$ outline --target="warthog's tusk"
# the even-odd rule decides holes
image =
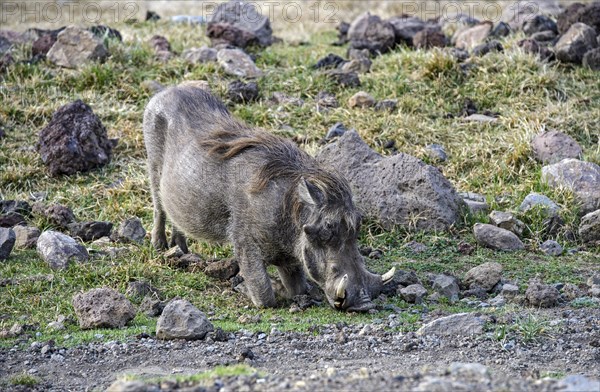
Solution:
[[[348,276],[346,273],[341,279],[336,290],[336,298],[339,299],[344,299],[346,296],[346,290],[348,283]]]
[[[390,282],[393,278],[396,270],[394,266],[393,268],[381,276],[383,284],[386,284]]]

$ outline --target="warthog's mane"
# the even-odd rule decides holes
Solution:
[[[358,216],[353,205],[351,191],[348,184],[339,174],[321,167],[316,160],[300,149],[290,140],[270,134],[266,131],[234,127],[238,129],[213,131],[199,143],[204,147],[208,148],[210,154],[223,160],[227,160],[247,152],[258,153],[265,162],[257,176],[252,188],[252,192],[259,192],[265,189],[272,180],[284,178],[290,180],[291,185],[286,195],[286,207],[290,209],[291,214],[297,222],[301,216],[302,204],[297,189],[299,182],[304,178],[319,189],[324,197],[326,206],[335,206],[338,213],[342,211],[342,217],[349,229],[356,230],[358,223]]]

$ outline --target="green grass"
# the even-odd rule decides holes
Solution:
[[[126,375],[121,378],[126,381],[141,380],[147,383],[156,384],[160,383],[162,381],[172,381],[181,386],[183,384],[197,386],[208,386],[217,379],[241,376],[249,376],[257,374],[257,370],[245,364],[237,364],[227,366],[219,365],[207,371],[188,375],[181,375],[158,378],[142,378],[136,375]]]
[[[569,234],[576,231],[580,219],[571,193],[549,189],[540,182],[541,165],[533,159],[528,141],[544,127],[561,130],[576,139],[583,146],[585,159],[600,164],[598,133],[600,126],[600,85],[597,72],[558,64],[546,64],[515,49],[519,34],[503,40],[506,51],[472,59],[473,66],[467,73],[446,50],[414,51],[403,47],[373,60],[372,72],[361,76],[361,88],[342,89],[310,66],[329,52],[344,56],[347,48],[328,45],[336,39],[334,31],[313,35],[308,46],[277,44],[256,53],[258,66],[267,72],[258,82],[262,98],[254,103],[231,106],[232,113],[251,124],[288,137],[302,135],[309,141],[303,147],[313,154],[327,129],[337,121],[357,130],[370,146],[387,156],[382,143],[392,138],[399,150],[426,160],[425,144],[443,144],[450,160],[437,166],[459,191],[484,193],[492,209],[512,211],[527,225],[524,236],[528,251],[505,253],[478,248],[469,257],[456,250],[461,240],[476,245],[470,227],[488,217],[466,215],[463,222],[446,233],[421,233],[399,229],[385,232],[372,222],[363,226],[360,243],[384,251],[382,259],[368,261],[369,269],[382,273],[392,266],[415,271],[425,283],[428,273],[448,272],[461,276],[472,267],[492,259],[504,265],[504,277],[524,285],[536,275],[548,283],[581,283],[598,266],[598,248],[556,258],[542,255],[537,249],[542,240],[554,237],[568,249],[582,245]],[[16,62],[2,78],[0,120],[8,134],[0,143],[0,199],[28,199],[32,192],[47,191],[47,203],[59,202],[72,208],[79,220],[106,220],[117,223],[131,216],[138,216],[150,230],[152,213],[141,128],[143,110],[151,95],[139,86],[151,79],[170,86],[186,80],[207,80],[213,92],[223,97],[231,80],[216,64],[190,65],[177,56],[163,64],[155,59],[147,41],[154,34],[166,35],[176,52],[208,42],[189,26],[141,23],[113,26],[134,37],[122,43],[110,42],[112,56],[104,64],[90,64],[77,71],[56,68],[47,63],[32,65]],[[339,322],[364,323],[385,318],[391,311],[359,315],[336,312],[325,305],[292,315],[285,301],[279,309],[255,310],[246,298],[230,290],[228,283],[217,282],[201,274],[173,269],[145,241],[142,246],[132,245],[129,253],[114,260],[105,258],[71,266],[65,271],[51,271],[34,251],[14,251],[9,261],[0,263],[0,277],[18,279],[21,283],[0,288],[0,330],[19,322],[31,325],[42,336],[25,335],[32,339],[54,339],[58,344],[71,345],[93,340],[98,332],[106,339],[125,339],[143,332],[153,333],[157,320],[138,315],[128,327],[120,330],[81,331],[76,324],[68,324],[65,331],[51,331],[46,326],[60,315],[75,317],[70,300],[80,291],[106,285],[124,293],[130,280],[147,280],[167,297],[184,297],[209,314],[214,325],[228,331],[243,329],[268,332],[274,326],[281,330],[310,331],[312,326]],[[88,103],[106,126],[110,137],[120,138],[111,163],[100,170],[66,177],[50,178],[34,147],[39,133],[58,107],[79,98]],[[518,206],[527,194],[535,191],[547,195],[560,205],[565,224],[555,236],[544,233],[543,218],[538,212],[518,213]],[[347,108],[347,99],[361,89],[379,99],[398,99],[398,110],[390,113]],[[491,124],[465,123],[459,116],[465,98],[472,99],[479,108],[501,113],[498,121]],[[323,90],[336,94],[341,107],[318,113],[314,110],[314,97]],[[191,249],[208,258],[231,256],[231,248],[193,242]],[[273,107],[267,99],[276,91],[304,99],[303,107]],[[402,331],[415,330],[420,324],[419,316],[406,312],[400,314]],[[417,255],[404,246],[411,241],[423,242],[428,248]],[[449,312],[465,311],[464,305],[439,304],[430,306]],[[45,218],[36,216],[30,222],[43,229],[54,228]],[[258,323],[241,324],[238,320],[241,314],[261,317]],[[17,61],[29,58],[30,48],[22,47],[14,55]],[[395,297],[379,305],[393,304],[401,308],[414,308]],[[0,340],[1,347],[26,342],[24,338]],[[26,277],[52,274],[52,280],[34,280]]]
[[[11,382],[9,383],[16,386],[16,385],[28,387],[33,387],[40,383],[40,381],[37,377],[27,374],[23,373],[25,374],[16,375],[10,378],[9,382]]]

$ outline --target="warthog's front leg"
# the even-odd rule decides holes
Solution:
[[[301,266],[294,265],[292,266],[278,266],[277,269],[280,277],[283,284],[286,289],[288,297],[292,298],[297,295],[304,294],[307,289],[306,280],[304,272]]]
[[[239,263],[240,273],[243,278],[249,296],[254,305],[258,307],[274,307],[276,304],[275,297],[268,274],[267,273],[260,250],[254,245],[249,245],[245,244],[235,246],[236,257]]]

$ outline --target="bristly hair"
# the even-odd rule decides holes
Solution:
[[[278,178],[285,178],[291,180],[292,185],[285,196],[285,206],[296,222],[299,222],[302,209],[302,204],[297,189],[300,180],[304,178],[319,189],[324,197],[326,205],[334,205],[343,206],[344,220],[350,230],[355,231],[358,226],[358,215],[353,205],[351,191],[347,182],[338,173],[321,168],[316,160],[300,149],[290,140],[282,138],[264,131],[241,127],[233,131],[221,130],[212,132],[200,142],[201,146],[208,148],[210,154],[224,160],[230,159],[238,155],[251,150],[259,154],[264,158],[265,162],[252,188],[252,192],[259,192],[268,186],[271,181]]]

